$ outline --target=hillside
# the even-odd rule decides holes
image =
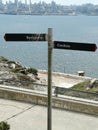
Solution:
[[[18,87],[23,86],[25,86],[23,87],[28,86],[33,83],[37,81],[38,79],[37,75],[37,71],[36,69],[23,67],[20,63],[13,61],[11,61],[4,57],[0,56],[0,84],[7,85],[16,86]]]

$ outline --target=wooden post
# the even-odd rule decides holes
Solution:
[[[53,47],[52,34],[52,28],[48,28],[48,111],[47,124],[47,130],[52,130],[52,51]]]

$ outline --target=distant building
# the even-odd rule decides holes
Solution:
[[[31,5],[32,4],[31,0],[29,0],[29,4]]]
[[[27,0],[25,0],[25,5],[27,5]]]
[[[0,3],[2,3],[2,0],[0,0]]]
[[[19,4],[18,3],[18,0],[14,0],[15,5]]]
[[[29,13],[31,13],[31,0],[29,0]]]
[[[16,7],[16,15],[18,11],[18,0],[14,0],[14,3]]]

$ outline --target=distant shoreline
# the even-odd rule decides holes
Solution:
[[[5,13],[0,13],[0,15],[7,15],[18,16],[16,15],[21,16],[22,15],[26,16],[30,15],[28,16],[67,16],[71,17],[72,16],[78,16],[76,17],[81,16],[98,16],[98,15],[91,15],[85,14],[81,14],[77,15],[79,14],[75,15],[71,15],[61,14],[11,14],[13,13],[9,14]]]
[[[98,17],[98,5],[97,5],[90,3],[86,3],[79,5],[64,5],[58,4],[54,1],[53,1],[49,3],[41,1],[37,3],[36,2],[34,3],[30,2],[27,4],[26,2],[24,3],[16,1],[14,2],[9,1],[4,4],[2,1],[0,4],[0,13],[3,14],[10,14],[15,15],[19,14],[20,16],[20,14],[25,15],[23,14],[30,15],[66,15],[70,16],[79,15],[97,15]]]

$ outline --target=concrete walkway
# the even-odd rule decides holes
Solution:
[[[64,73],[52,72],[52,85],[55,86],[66,88],[70,88],[75,85],[86,80],[90,80],[91,78],[90,77],[86,77],[75,75],[68,74]],[[47,86],[47,71],[43,70],[39,70],[38,72],[38,76],[40,80],[39,79],[39,83],[46,84]]]
[[[45,107],[33,104],[24,103],[16,101],[7,100],[3,99],[0,99],[0,121],[4,120],[9,122],[8,123],[11,125],[11,130],[47,130],[47,108]],[[57,109],[52,109],[52,118],[53,116],[52,126],[53,130],[98,130],[98,117],[91,116],[83,114],[71,112],[72,111],[68,111]]]

